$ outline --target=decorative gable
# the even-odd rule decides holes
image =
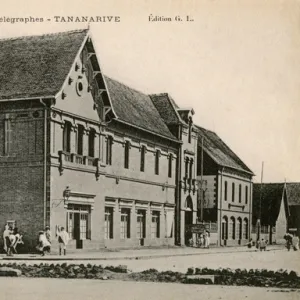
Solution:
[[[103,74],[101,70],[93,44],[92,39],[87,35],[85,40],[84,40],[67,77],[60,92],[56,96],[58,101],[56,107],[88,118],[103,122],[107,122],[116,117],[112,107]]]

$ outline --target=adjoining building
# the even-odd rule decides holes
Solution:
[[[213,132],[197,126],[198,134],[198,159],[197,163],[198,195],[199,219],[201,222],[206,223],[206,227],[211,233],[211,242],[221,246],[232,245],[245,245],[249,239],[251,230],[252,208],[252,183],[253,173],[243,162],[221,139],[217,134]]]
[[[271,243],[285,243],[284,236],[287,232],[294,233],[298,235],[300,234],[300,183],[262,183],[264,184],[255,183],[253,189],[253,204],[252,227],[252,239],[255,240],[259,237],[267,240]]]

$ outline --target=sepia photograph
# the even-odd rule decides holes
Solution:
[[[187,0],[160,1],[132,0],[54,0],[50,2],[13,0],[0,5],[0,226],[0,298],[4,300],[159,299],[165,300],[186,299],[298,299],[300,295],[300,66],[300,0]]]

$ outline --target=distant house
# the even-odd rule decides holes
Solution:
[[[257,183],[253,187],[253,202],[252,225],[252,238],[257,239],[259,232],[258,220],[260,219],[261,228],[260,235],[271,243],[280,243],[284,242],[283,236],[288,231],[300,234],[300,183],[267,183],[262,185]]]
[[[197,178],[199,187],[198,194],[199,219],[205,223],[210,223],[214,225],[211,231],[211,242],[223,246],[230,245],[244,245],[249,241],[251,228],[252,188],[252,178],[254,174],[245,164],[224,142],[217,134],[196,125],[198,132],[198,153]],[[202,178],[202,187],[201,184],[201,176]]]
[[[288,227],[289,209],[286,195],[284,187],[284,183],[269,183],[265,184],[253,184],[253,199],[252,222],[252,236],[253,240],[257,239],[259,234],[264,238],[270,242],[268,243],[279,243],[284,241],[283,236],[287,231]],[[261,229],[259,233],[259,229],[258,220],[260,220]]]
[[[294,232],[299,236],[300,236],[300,184],[299,182],[297,183],[286,183],[286,191],[289,208],[289,213],[290,213],[288,221],[288,225],[289,231],[293,231]]]

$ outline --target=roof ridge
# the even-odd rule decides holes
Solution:
[[[196,124],[193,125],[197,126],[195,127],[201,130],[203,130],[213,133],[217,135],[217,133],[216,132],[209,129],[207,129]]]
[[[134,91],[150,98],[149,94],[147,94],[141,91],[126,84],[118,80],[106,75],[105,73],[104,76],[104,77],[110,79],[108,80],[112,80]]]
[[[72,30],[57,32],[52,32],[44,34],[28,35],[27,36],[25,35],[15,37],[1,38],[0,37],[0,42],[5,41],[11,41],[16,40],[27,39],[37,37],[44,37],[56,35],[65,34],[70,34],[82,32],[90,30],[87,28],[83,29],[80,29]]]

